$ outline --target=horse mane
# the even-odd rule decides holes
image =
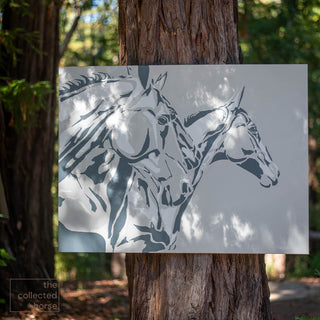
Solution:
[[[62,95],[67,93],[71,93],[89,85],[98,83],[102,82],[107,79],[110,79],[111,77],[108,73],[102,72],[98,72],[100,73],[93,73],[93,76],[89,76],[81,75],[82,79],[78,78],[79,79],[74,79],[65,83],[62,88],[62,89],[59,90],[59,94]]]
[[[115,101],[100,98],[91,109],[76,116],[72,121],[69,128],[73,133],[66,141],[62,147],[59,155],[59,183],[68,176],[76,179],[84,193],[84,197],[87,198],[91,206],[92,212],[98,210],[102,210],[108,213],[109,217],[108,232],[108,237],[113,248],[114,249],[118,241],[123,224],[126,219],[127,193],[132,170],[126,160],[119,157],[112,149],[108,147],[111,132],[110,128],[106,127],[106,122],[110,116],[112,116],[119,106]],[[83,91],[92,89],[94,85],[102,85],[103,82],[111,83],[126,80],[129,76],[120,76],[116,78],[112,78],[108,73],[100,72],[89,76],[81,75],[80,78],[66,82],[59,91],[60,99],[60,103],[73,96],[80,95]],[[85,189],[82,183],[82,177],[90,180],[93,187]],[[120,93],[119,97],[124,97]]]
[[[118,99],[123,98],[129,98],[133,91],[122,93],[120,91],[117,99],[106,99],[102,96],[95,102],[95,106],[81,114],[76,115],[77,119],[73,119],[71,126],[73,134],[69,139],[60,152],[59,159],[65,171],[61,176],[62,179],[73,171],[90,152],[91,148],[103,148],[105,141],[109,139],[110,128],[106,127],[106,120],[120,107]],[[128,80],[131,76],[128,71],[128,75],[122,75],[112,78],[107,72],[97,72],[89,76],[81,74],[79,78],[74,79],[63,84],[61,89],[59,89],[60,103],[74,96],[81,95],[84,91],[93,89],[93,85],[101,85],[105,82],[107,85]],[[83,99],[87,99],[88,91]],[[81,154],[80,158],[77,154]]]

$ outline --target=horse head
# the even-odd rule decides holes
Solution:
[[[124,105],[120,106],[113,116],[108,119],[108,126],[111,130],[110,138],[111,146],[121,158],[125,158],[128,162],[142,177],[155,197],[158,198],[159,206],[177,206],[182,203],[187,196],[192,192],[192,186],[190,176],[190,170],[195,164],[194,148],[192,140],[183,127],[176,112],[167,99],[162,95],[161,91],[166,81],[167,74],[162,74],[155,80],[148,81],[148,76],[142,77],[140,73],[141,91],[134,99],[129,99]]]
[[[239,107],[240,105],[244,90],[243,88],[242,90],[233,96],[227,104],[223,108],[227,111],[228,117],[227,124],[221,134],[223,140],[216,153],[212,162],[221,159],[227,159],[251,173],[259,179],[262,186],[267,188],[278,183],[278,178],[280,174],[279,169],[273,161],[268,151],[267,147],[263,143],[256,125],[249,116],[246,111]]]
[[[108,215],[107,236],[113,249],[120,243],[126,243],[124,224],[129,222],[130,217],[126,211],[136,208],[135,201],[142,198],[142,215],[151,219],[147,222],[133,221],[138,233],[144,233],[139,240],[145,240],[146,246],[157,245],[157,250],[164,245],[170,246],[169,236],[172,232],[176,211],[193,192],[190,173],[198,164],[193,142],[180,121],[177,113],[162,93],[167,77],[166,72],[153,79],[149,79],[149,68],[140,66],[136,77],[129,66],[127,75],[113,78],[106,74],[100,74],[94,77],[80,76],[84,79],[70,81],[60,91],[60,101],[69,105],[69,112],[65,117],[72,117],[71,125],[61,133],[61,145],[59,159],[59,181],[62,208],[60,218],[65,225],[77,231],[85,231],[86,224],[90,224],[90,230],[98,230],[101,224],[101,219]],[[85,224],[75,227],[75,217],[80,215]],[[83,194],[80,201],[74,201],[79,194]],[[72,214],[65,215],[70,207]],[[147,241],[145,237],[153,237]]]

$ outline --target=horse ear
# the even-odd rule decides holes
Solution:
[[[132,71],[132,67],[127,67],[127,70],[128,76],[132,75],[133,69]]]
[[[155,88],[159,90],[162,90],[163,86],[164,87],[167,77],[167,72],[163,74],[160,74],[156,81],[153,83]]]
[[[148,83],[149,75],[149,67],[148,65],[138,66],[138,73],[140,81],[144,89],[146,89]]]
[[[245,87],[243,87],[243,88],[234,94],[229,100],[226,104],[227,108],[229,108],[229,110],[233,112],[239,108],[240,106],[244,91]]]

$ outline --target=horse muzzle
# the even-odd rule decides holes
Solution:
[[[270,163],[268,167],[267,173],[263,173],[260,179],[260,183],[262,187],[268,188],[272,186],[274,186],[278,183],[279,175],[280,177],[280,172],[277,166],[273,163]]]

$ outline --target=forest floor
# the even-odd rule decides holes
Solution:
[[[60,312],[46,312],[33,308],[27,310],[22,312],[9,312],[1,316],[0,320],[33,319],[40,319],[49,320],[53,319],[84,320],[101,320],[108,319],[117,320],[128,319],[129,305],[127,286],[127,282],[122,280],[102,280],[100,281],[76,281],[60,282],[61,293]],[[320,320],[320,278],[306,278],[296,281],[288,280],[277,282],[270,282],[271,302],[274,320],[310,319],[315,320]]]
[[[289,320],[294,319],[309,320],[320,320],[320,278],[302,278],[296,281],[290,280],[286,280],[278,282],[269,282],[271,306],[274,320]]]

